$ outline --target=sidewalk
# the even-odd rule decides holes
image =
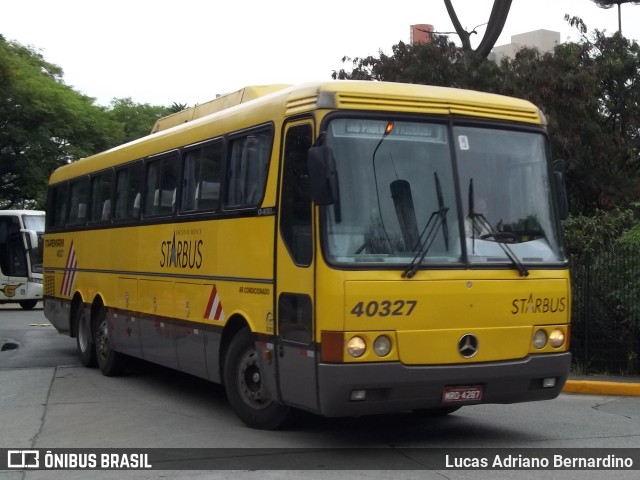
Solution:
[[[598,375],[578,375],[570,374],[568,379],[563,389],[563,393],[576,393],[598,395],[640,396],[640,377],[636,376]]]

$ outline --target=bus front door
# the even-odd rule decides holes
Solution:
[[[279,396],[286,404],[310,410],[317,410],[318,404],[316,374],[316,349],[314,339],[314,306],[313,287],[314,271],[312,221],[312,209],[307,164],[307,152],[312,143],[312,123],[303,121],[289,124],[286,130],[280,201],[280,208],[277,245],[276,278],[276,331],[275,362],[277,366],[277,385]]]

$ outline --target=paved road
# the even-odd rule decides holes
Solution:
[[[303,473],[305,478],[407,479],[608,478],[612,472],[543,471],[431,470],[423,465],[418,448],[472,449],[481,453],[481,448],[633,448],[640,452],[640,397],[564,394],[552,401],[511,405],[484,405],[464,408],[447,418],[422,418],[407,414],[363,418],[327,419],[302,413],[290,430],[270,432],[247,429],[235,416],[228,405],[222,388],[196,378],[136,361],[125,377],[106,378],[97,370],[80,367],[75,355],[75,340],[58,334],[44,320],[41,309],[28,312],[4,307],[0,311],[0,339],[18,344],[20,348],[0,352],[0,448],[219,448],[238,448],[246,458],[240,458],[237,452],[222,451],[234,471],[170,471],[160,470],[129,472],[95,471],[0,471],[0,479],[177,478],[219,478],[240,479],[301,478],[300,470],[319,467],[324,463],[336,467],[336,453],[323,450],[331,448],[376,448],[380,455],[366,457],[375,470],[362,470],[362,459],[352,454],[343,457],[339,466],[349,470],[310,470]],[[285,463],[293,470],[273,471],[260,470],[262,459],[251,458],[265,448],[308,449],[294,455],[273,452],[276,463]],[[638,471],[615,472],[615,478],[638,478]],[[387,470],[399,464],[401,470]]]

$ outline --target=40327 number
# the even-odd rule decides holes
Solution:
[[[417,300],[385,300],[378,302],[379,301],[360,302],[356,303],[349,313],[358,317],[364,316],[373,317],[378,316],[382,317],[393,316],[410,316],[414,310],[417,304]]]

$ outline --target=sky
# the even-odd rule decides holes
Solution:
[[[115,98],[131,98],[134,102],[167,106],[177,103],[191,106],[250,85],[285,84],[331,80],[332,71],[350,67],[341,58],[392,53],[392,46],[402,41],[408,43],[412,24],[433,24],[437,32],[450,32],[454,30],[442,0],[323,0],[319,2],[295,0],[3,0],[0,9],[0,32],[5,38],[35,48],[47,61],[63,68],[65,84],[107,106]],[[510,43],[512,35],[540,29],[559,31],[561,40],[578,40],[578,33],[563,20],[566,13],[581,17],[591,31],[597,29],[612,34],[618,30],[618,7],[607,10],[598,7],[590,0],[513,0],[509,16],[496,46]],[[493,0],[452,0],[460,21],[467,31],[488,21]],[[629,38],[640,40],[640,5],[622,4],[622,33]],[[481,26],[472,37],[474,47],[481,40],[485,27]]]

